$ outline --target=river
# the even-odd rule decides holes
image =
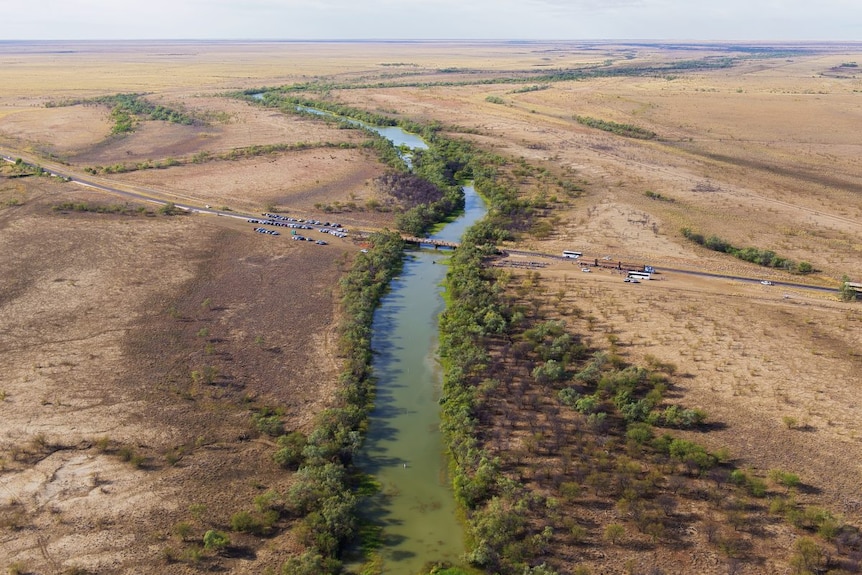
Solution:
[[[439,399],[442,386],[442,373],[437,361],[438,317],[444,308],[443,287],[446,271],[445,260],[451,252],[447,250],[413,249],[407,251],[401,275],[394,279],[374,315],[372,327],[373,372],[376,378],[376,395],[365,440],[356,460],[357,467],[376,478],[381,487],[380,493],[363,502],[362,516],[383,528],[383,547],[378,551],[383,561],[382,575],[416,575],[430,562],[458,563],[465,550],[463,528],[457,519],[457,511],[448,476],[448,464],[441,432]],[[465,205],[463,213],[431,237],[457,242],[466,230],[487,213],[485,204],[472,185],[464,185]],[[377,132],[402,150],[402,157],[410,167],[410,155],[405,149],[427,149],[427,144],[418,136],[396,127],[379,127],[348,118],[341,119]],[[323,115],[332,113],[299,106],[303,111]]]
[[[443,377],[436,359],[438,314],[443,310],[442,285],[447,269],[443,262],[449,251],[409,250],[401,275],[395,279],[374,316],[372,345],[375,355],[373,366],[377,379],[375,403],[364,444],[356,463],[360,469],[375,476],[382,486],[382,493],[367,503],[365,515],[385,529],[382,554],[385,574],[416,574],[429,561],[457,562],[464,551],[463,529],[456,518],[456,507],[448,479],[448,467],[439,426],[440,420],[439,400]],[[465,211],[433,238],[457,241],[466,229],[487,213],[484,202],[471,186],[465,186]]]

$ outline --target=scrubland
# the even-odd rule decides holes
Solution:
[[[500,388],[481,417],[481,443],[501,458],[502,473],[560,506],[547,513],[555,534],[528,551],[563,573],[761,573],[826,572],[827,560],[799,567],[797,541],[812,536],[838,573],[859,571],[860,544],[823,536],[787,509],[825,509],[841,526],[862,526],[862,437],[858,401],[862,375],[862,309],[830,293],[779,285],[794,283],[837,289],[843,276],[862,282],[862,143],[862,80],[853,64],[862,59],[859,45],[756,46],[747,52],[723,45],[625,45],[582,43],[423,43],[408,44],[244,43],[93,43],[9,43],[0,50],[5,85],[0,101],[0,152],[154,198],[251,214],[274,210],[303,217],[336,218],[352,228],[370,231],[393,227],[396,213],[375,209],[381,199],[375,179],[388,171],[361,133],[228,97],[240,90],[304,84],[307,96],[402,120],[439,125],[443,133],[506,161],[501,173],[533,210],[501,248],[556,255],[566,248],[584,252],[584,260],[638,262],[659,268],[657,279],[629,285],[619,273],[533,256],[511,255],[499,261],[507,306],[522,311],[522,327],[487,343]],[[285,431],[311,432],[317,414],[337,403],[337,381],[345,360],[338,343],[340,280],[366,245],[357,238],[319,246],[253,234],[242,220],[198,214],[166,215],[145,200],[131,200],[45,177],[23,176],[7,164],[0,168],[0,370],[0,553],[11,572],[180,573],[216,568],[242,573],[274,571],[308,547],[296,519],[280,512],[295,475],[272,461],[276,440],[260,423],[275,415]],[[563,382],[550,387],[532,379],[533,352],[514,352],[527,329],[548,321],[558,322],[588,353],[569,366],[569,377],[581,371],[597,351],[615,357],[616,366],[649,366],[666,378],[665,402],[705,411],[705,425],[671,432],[723,455],[723,462],[765,483],[766,498],[730,491],[730,479],[676,467],[600,428],[556,399]],[[72,101],[129,92],[196,118],[190,126],[141,119],[130,133],[114,134],[110,107]],[[699,246],[684,237],[682,228],[812,265],[809,275],[762,267]],[[640,524],[626,482],[650,478],[651,523]],[[652,139],[631,138],[578,123],[576,115],[652,132]],[[210,528],[231,533],[228,552],[202,549],[202,537]],[[232,530],[232,518],[245,511],[267,527]],[[772,281],[778,285],[693,275],[685,270]],[[283,146],[278,150],[221,158],[253,146]],[[67,202],[112,208],[107,211],[57,209]],[[799,475],[799,485],[783,485],[776,470]],[[105,166],[165,165],[107,172]]]

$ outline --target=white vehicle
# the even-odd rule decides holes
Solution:
[[[774,285],[772,281],[766,280],[762,280],[760,283],[763,285],[770,286]]]
[[[627,275],[628,279],[647,280],[651,280],[651,273],[645,272],[640,272],[630,271]]]
[[[582,268],[581,267],[581,271],[585,273],[589,273],[591,272],[590,268],[586,267]]]
[[[562,256],[565,258],[576,259],[580,258],[583,255],[582,252],[566,250],[562,252]]]

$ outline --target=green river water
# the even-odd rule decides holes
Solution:
[[[429,561],[457,562],[464,552],[463,529],[456,517],[456,508],[447,474],[448,468],[439,427],[442,375],[436,359],[437,317],[443,309],[442,284],[447,269],[444,260],[448,252],[423,249],[408,251],[402,274],[392,282],[391,290],[384,298],[374,317],[372,345],[375,355],[373,366],[377,379],[375,407],[370,416],[369,430],[357,462],[359,468],[376,477],[382,487],[382,493],[366,504],[364,515],[384,528],[384,543],[382,553],[385,574],[416,575]],[[486,207],[471,186],[465,188],[466,203],[464,215],[444,228],[436,239],[458,240],[466,228],[484,215]]]

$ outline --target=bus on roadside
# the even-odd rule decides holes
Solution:
[[[652,274],[648,272],[629,271],[627,274],[627,278],[631,279],[644,280],[652,280]]]

